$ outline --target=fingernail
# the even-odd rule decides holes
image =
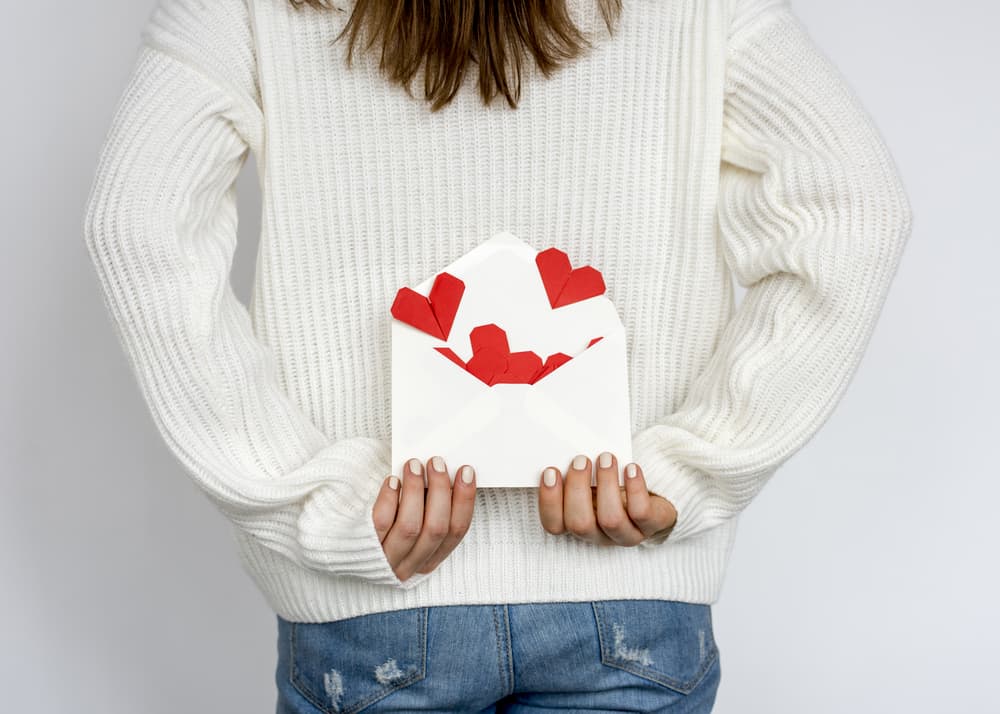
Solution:
[[[389,487],[394,490],[397,490],[399,487],[399,479],[395,475],[391,475],[389,479]]]
[[[431,459],[434,470],[438,472],[445,472],[445,465],[442,457],[438,456],[435,456]]]
[[[636,477],[638,473],[636,465],[633,463],[629,463],[625,468],[625,473],[628,478],[632,478]]]
[[[602,452],[599,457],[599,466],[602,468],[610,468],[612,464],[612,454],[608,452]]]
[[[573,468],[576,470],[581,470],[585,468],[587,463],[587,457],[584,455],[577,455],[573,461]]]
[[[472,483],[474,476],[474,472],[472,467],[468,465],[463,465],[460,471],[462,479],[464,483],[468,484]]]
[[[408,461],[411,472],[417,475],[422,475],[423,470],[423,466],[421,462],[417,458],[413,458]]]
[[[553,467],[547,467],[543,472],[543,480],[546,486],[551,487],[555,485],[557,476],[556,471]]]

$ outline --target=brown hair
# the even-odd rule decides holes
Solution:
[[[583,49],[593,47],[588,39],[571,20],[564,0],[356,0],[351,17],[334,42],[350,31],[347,61],[350,65],[357,36],[363,27],[369,31],[367,51],[382,37],[379,70],[392,82],[401,84],[412,98],[410,82],[425,61],[424,96],[436,111],[450,102],[462,85],[468,63],[475,62],[478,66],[480,97],[487,106],[498,93],[503,94],[512,108],[516,108],[521,88],[522,56],[530,53],[546,78],[565,60],[576,58]],[[609,33],[621,10],[621,0],[597,0]],[[327,5],[331,0],[289,0],[298,11],[304,4],[316,9],[344,12],[343,8]]]

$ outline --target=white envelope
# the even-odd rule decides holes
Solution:
[[[416,286],[406,286],[427,298],[437,276],[443,271],[462,280],[465,287],[447,339],[437,337],[391,316],[392,372],[392,472],[401,476],[406,459],[414,457],[425,463],[433,455],[443,456],[453,480],[462,463],[475,467],[478,487],[538,487],[542,469],[550,464],[565,473],[573,456],[582,453],[593,459],[605,449],[616,455],[620,470],[632,457],[625,329],[612,302],[603,294],[552,308],[535,259],[539,252],[516,236],[501,231]],[[487,383],[434,348],[448,347],[464,361],[473,356],[470,331],[490,322],[505,330],[511,352],[531,350],[543,359],[559,351],[572,357],[534,383]],[[588,347],[594,337],[602,338]]]

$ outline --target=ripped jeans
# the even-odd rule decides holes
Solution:
[[[666,712],[676,714],[706,714],[712,710],[721,675],[719,654],[713,633],[711,606],[666,600],[628,599],[569,602],[432,606],[396,610],[322,623],[293,623],[278,616],[277,714],[352,714],[356,712],[508,712],[512,714],[547,711],[628,712]]]

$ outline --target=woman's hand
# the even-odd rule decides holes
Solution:
[[[399,479],[393,474],[386,479],[373,507],[372,517],[388,561],[399,579],[404,581],[416,573],[428,573],[438,566],[460,542],[470,526],[474,507],[476,490],[474,469],[466,464],[456,471],[454,487],[442,457],[436,455],[427,462],[428,475],[425,494],[424,465],[416,458],[409,459],[405,465],[401,490]]]
[[[597,460],[596,488],[591,486],[592,467],[590,459],[581,454],[574,458],[564,481],[559,469],[550,466],[543,471],[539,491],[539,508],[542,525],[547,532],[557,535],[568,533],[594,544],[633,546],[652,536],[657,536],[673,528],[678,515],[672,503],[666,499],[648,492],[641,469],[637,464],[627,464],[624,488],[619,485],[618,459],[612,454],[604,451]],[[635,476],[628,477],[633,467]]]

